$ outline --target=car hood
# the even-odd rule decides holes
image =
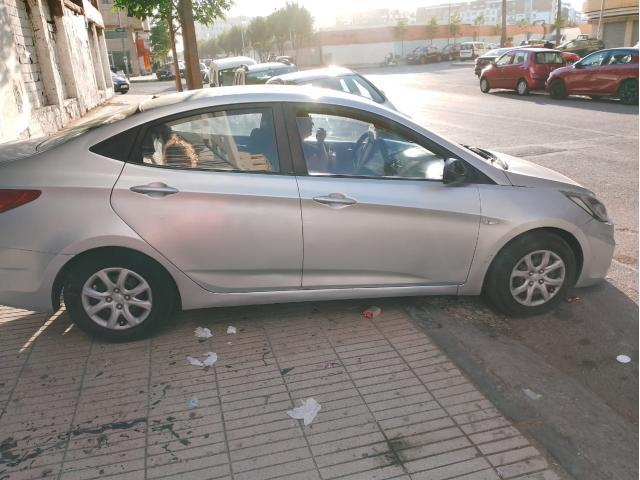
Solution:
[[[506,176],[512,185],[522,187],[555,188],[569,190],[584,193],[592,193],[577,182],[566,176],[553,170],[530,161],[517,157],[494,151],[489,151],[493,154],[506,163],[508,167],[504,172]],[[494,167],[499,168],[500,162],[494,162]]]
[[[567,65],[569,66],[560,67],[555,69],[550,72],[550,75],[557,75],[562,74],[570,71],[574,69],[573,65]]]

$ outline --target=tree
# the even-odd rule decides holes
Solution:
[[[221,53],[222,49],[218,43],[217,38],[208,38],[210,39],[203,40],[198,42],[198,52],[204,57],[209,57],[213,58],[219,53]]]
[[[156,20],[150,31],[150,38],[151,48],[154,60],[165,62],[167,55],[171,49],[171,40],[169,32],[169,28],[165,19]]]
[[[478,15],[474,20],[474,27],[475,25],[474,32],[474,39],[477,39],[478,29],[479,25],[484,25],[485,21],[485,19],[484,15]]]
[[[434,38],[438,28],[437,19],[436,21],[435,17],[431,17],[425,28],[427,37],[430,41],[431,45],[433,42],[433,38]]]
[[[456,12],[455,14],[450,17],[449,22],[449,32],[452,37],[453,35],[454,41],[454,45],[457,36],[461,29],[461,19],[460,14]]]
[[[313,19],[309,11],[305,8],[300,6],[296,3],[290,3],[288,2],[285,7],[277,10],[271,14],[266,19],[266,24],[273,35],[275,44],[281,54],[283,54],[286,42],[290,42],[291,48],[299,48],[307,40],[311,37],[313,30]]]
[[[174,67],[176,71],[176,86],[181,90],[178,72],[177,53],[175,46],[175,36],[180,29],[185,41],[185,60],[190,59],[186,64],[186,75],[188,88],[201,88],[202,84],[199,70],[197,45],[195,39],[195,21],[207,25],[212,23],[215,19],[224,17],[224,12],[230,8],[232,1],[228,0],[114,0],[114,7],[125,10],[129,16],[141,19],[164,19],[168,27],[171,40],[174,60]],[[180,27],[175,24],[175,20],[180,20]]]
[[[262,61],[264,61],[269,52],[273,36],[269,28],[266,18],[258,16],[252,19],[247,28],[247,36],[252,46],[258,53]]]
[[[243,34],[242,27],[235,25],[230,29],[226,31],[218,37],[218,43],[221,48],[228,54],[238,55],[242,53],[243,47]]]
[[[401,41],[401,55],[404,56],[404,39],[406,34],[408,30],[408,22],[406,18],[402,18],[397,21],[394,29],[394,33],[395,37]]]
[[[507,0],[502,0],[501,13],[501,39],[500,46],[505,47],[507,40],[507,24],[506,20],[507,16]]]

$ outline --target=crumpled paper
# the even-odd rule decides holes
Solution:
[[[304,401],[301,406],[295,408],[286,412],[289,417],[296,419],[302,419],[305,426],[310,425],[322,407],[314,398],[309,398]]]
[[[194,331],[195,336],[200,339],[207,339],[212,337],[213,335],[209,328],[197,327]]]
[[[217,354],[213,352],[208,352],[203,362],[197,358],[190,356],[186,357],[189,363],[194,366],[200,366],[209,367],[215,364],[217,360]]]
[[[232,326],[228,326],[227,333],[228,334],[236,334],[237,332],[236,327]]]

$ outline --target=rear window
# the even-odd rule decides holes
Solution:
[[[540,52],[536,54],[536,64],[564,64],[565,62],[561,54],[556,52]]]

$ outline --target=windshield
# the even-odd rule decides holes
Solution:
[[[93,129],[119,121],[132,115],[138,111],[138,106],[129,106],[117,112],[99,117],[94,120],[74,128],[52,135],[40,143],[36,147],[36,152],[43,152],[63,144]]]

